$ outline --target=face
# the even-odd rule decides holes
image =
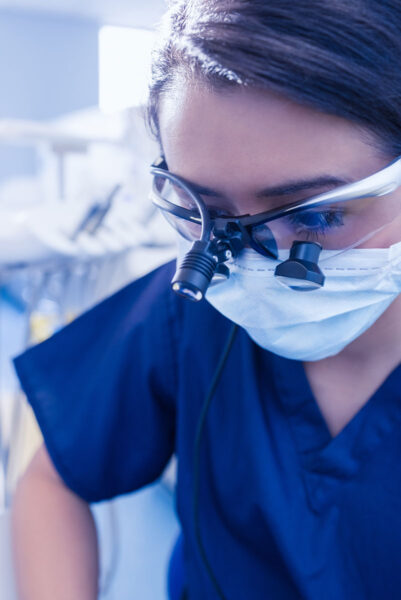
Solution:
[[[165,157],[170,171],[203,188],[208,188],[202,195],[206,204],[232,215],[253,214],[305,199],[347,183],[357,181],[374,173],[388,164],[394,157],[382,155],[368,137],[367,133],[349,121],[302,106],[282,96],[267,92],[237,87],[223,92],[215,92],[200,84],[177,84],[163,99],[159,115],[161,139]],[[346,206],[347,218],[353,219],[353,227],[360,227],[360,240],[366,235],[366,228],[377,229],[376,224],[387,225],[358,247],[386,247],[401,240],[401,219],[398,215],[401,204],[401,191],[379,198],[352,201]]]

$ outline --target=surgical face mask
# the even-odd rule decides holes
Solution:
[[[261,347],[286,358],[305,361],[316,361],[336,354],[370,327],[388,307],[401,291],[401,242],[385,249],[351,249],[340,254],[323,250],[319,264],[326,278],[324,286],[320,289],[309,291],[294,291],[282,285],[273,274],[279,262],[264,257],[249,249],[243,250],[237,258],[229,264],[230,276],[227,281],[208,289],[206,299],[222,314],[246,330],[252,339]],[[184,240],[179,243],[179,256],[184,256],[189,244]]]

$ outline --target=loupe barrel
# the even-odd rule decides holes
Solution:
[[[180,295],[195,301],[201,300],[204,296],[209,286],[216,269],[217,264],[212,255],[208,253],[208,243],[196,241],[189,252],[185,256],[181,262],[171,283],[172,289]]]

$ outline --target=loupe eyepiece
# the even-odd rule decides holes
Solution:
[[[217,261],[209,250],[210,242],[195,241],[192,246],[191,250],[185,255],[179,266],[171,283],[173,291],[180,295],[193,301],[200,301],[204,296],[208,288],[217,267]]]
[[[295,241],[291,248],[289,258],[276,267],[275,271],[275,275],[282,284],[295,290],[302,291],[309,291],[317,289],[323,286],[325,278],[318,265],[318,261],[322,248],[320,244],[313,242],[307,242]]]

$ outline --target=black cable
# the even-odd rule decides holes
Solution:
[[[199,517],[199,470],[200,448],[200,443],[207,412],[225,364],[234,341],[238,327],[235,323],[231,329],[224,349],[214,375],[208,392],[205,399],[198,422],[194,448],[193,471],[194,478],[193,489],[193,518],[196,540],[202,560],[213,586],[221,600],[226,600],[209,562],[202,542],[200,530]]]

